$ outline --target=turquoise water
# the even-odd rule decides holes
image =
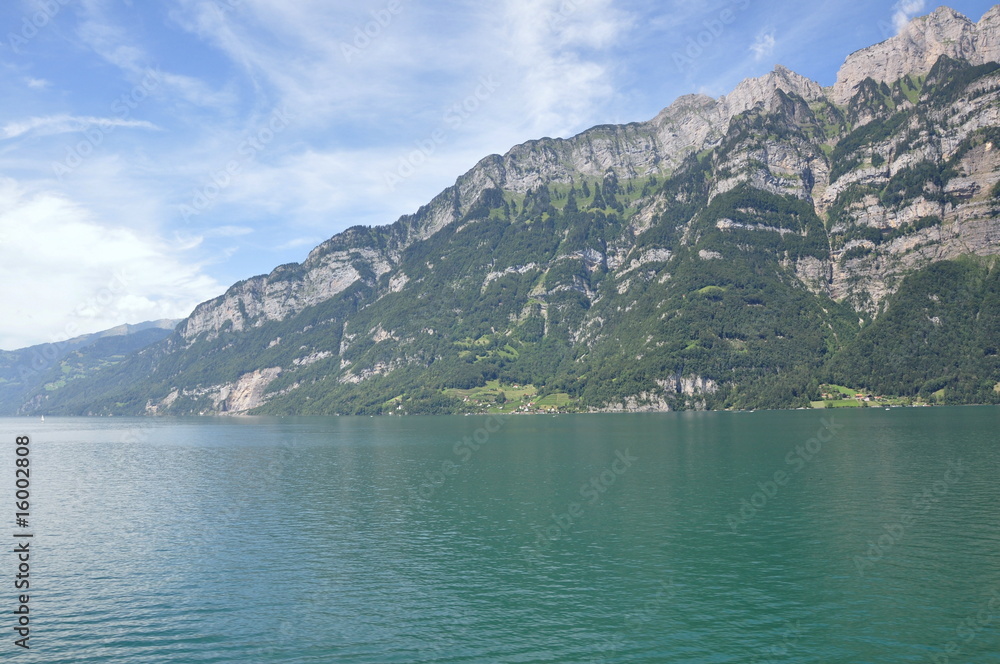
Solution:
[[[0,575],[10,578],[0,596],[2,655],[26,662],[712,662],[1000,662],[1000,407],[841,411],[819,411],[515,417],[502,421],[481,417],[2,420],[4,493],[13,499],[14,435],[29,433],[31,442],[31,651],[13,646],[15,554],[0,554]],[[5,538],[17,531],[11,506]]]

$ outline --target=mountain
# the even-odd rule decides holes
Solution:
[[[81,335],[65,341],[41,344],[13,351],[0,351],[0,413],[13,414],[32,409],[32,404],[44,402],[46,394],[58,389],[73,380],[79,379],[101,368],[113,366],[130,354],[168,337],[180,321],[163,319],[137,324],[126,324],[96,333]]]
[[[896,37],[848,56],[833,86],[826,88],[781,66],[765,76],[743,82],[723,98],[685,95],[648,122],[595,127],[569,139],[537,139],[485,158],[417,212],[386,226],[350,228],[314,248],[307,259],[237,283],[221,296],[202,304],[167,338],[71,382],[34,391],[20,407],[21,412],[147,414],[236,413],[293,414],[459,412],[493,407],[615,411],[803,406],[818,398],[821,382],[948,403],[1000,402],[1000,286],[996,256],[1000,253],[1000,5],[975,22],[945,7],[913,21]]]

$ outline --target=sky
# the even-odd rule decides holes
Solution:
[[[765,75],[778,63],[829,86],[848,53],[893,36],[908,19],[936,8],[923,1],[649,0],[436,0],[4,0],[0,13],[0,181],[0,349],[14,349],[147,320],[182,317],[238,280],[269,272],[277,265],[303,261],[312,247],[349,226],[386,224],[415,211],[484,157],[537,137],[570,137],[594,125],[648,120],[683,93],[725,94],[744,78]],[[954,0],[950,6],[977,21],[992,3]]]

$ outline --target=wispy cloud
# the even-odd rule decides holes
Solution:
[[[278,248],[283,250],[292,249],[296,249],[304,247],[313,248],[322,242],[326,239],[318,236],[297,237],[281,244]]]
[[[925,8],[926,4],[925,0],[899,0],[893,7],[894,11],[893,18],[893,25],[897,34],[903,30],[912,18],[920,14]]]
[[[93,126],[98,126],[105,130],[111,127],[120,128],[133,128],[153,130],[160,129],[156,125],[150,122],[141,120],[132,120],[108,117],[74,116],[64,114],[41,117],[34,117],[20,121],[9,122],[0,129],[0,135],[6,139],[14,138],[30,133],[42,135],[51,135],[81,131]]]
[[[239,100],[237,92],[230,86],[219,88],[214,88],[198,78],[174,73],[164,72],[161,76],[164,87],[169,88],[175,97],[199,107],[223,109],[232,109]]]
[[[260,0],[232,12],[221,12],[213,5],[195,0],[181,0],[184,10],[173,15],[180,26],[223,49],[234,62],[245,68],[263,94],[279,96],[271,101],[288,105],[305,125],[329,123],[332,118],[367,123],[372,115],[408,108],[406,118],[415,125],[420,113],[433,114],[435,109],[426,105],[435,96],[442,100],[468,93],[467,87],[482,75],[504,75],[504,96],[509,105],[497,107],[549,133],[560,133],[579,124],[595,104],[605,102],[613,93],[615,72],[604,53],[622,43],[635,19],[610,0],[505,0],[487,9],[460,2],[462,12],[406,3],[383,27],[372,22],[374,14],[316,2],[294,3]],[[343,48],[356,49],[358,44],[365,47],[347,61]],[[373,36],[357,40],[358,30],[367,27]],[[455,22],[453,29],[441,30],[440,25]],[[288,58],[288,50],[294,46],[297,57]]]
[[[754,55],[755,61],[760,61],[772,55],[775,49],[776,43],[775,35],[773,29],[759,34],[751,45],[750,50]]]
[[[290,3],[272,0],[243,3],[237,11],[220,11],[215,5],[194,0],[179,0],[180,9],[170,16],[178,26],[219,49],[253,81],[258,106],[287,107],[295,117],[293,134],[312,136],[311,142],[288,155],[277,149],[243,171],[218,201],[217,213],[279,214],[288,222],[311,228],[326,227],[331,216],[349,223],[386,223],[426,202],[488,152],[502,152],[528,137],[571,135],[591,125],[597,109],[616,101],[614,49],[624,45],[637,19],[610,0],[505,0],[488,8],[460,1],[443,7],[404,3],[401,11],[375,25],[376,12],[318,2]],[[386,200],[383,173],[394,170],[400,158],[440,128],[445,133],[423,166]],[[497,80],[496,93],[474,100],[475,112],[461,113],[462,123],[443,122],[450,109],[474,96],[483,77]],[[315,137],[332,134],[365,136],[363,146],[326,141]],[[368,27],[372,36],[356,41],[358,30]],[[343,46],[359,50],[346,60]]]

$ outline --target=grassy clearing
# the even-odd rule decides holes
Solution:
[[[568,405],[573,401],[568,393],[555,393],[546,396],[540,399],[536,402],[536,406],[544,408],[557,407],[562,407]]]
[[[533,385],[500,384],[498,380],[487,381],[485,386],[468,389],[449,388],[443,391],[446,395],[463,401],[469,409],[475,412],[501,413],[524,412],[536,412],[540,410],[560,410],[573,404],[573,400],[568,393],[548,394],[539,399],[537,388]]]

